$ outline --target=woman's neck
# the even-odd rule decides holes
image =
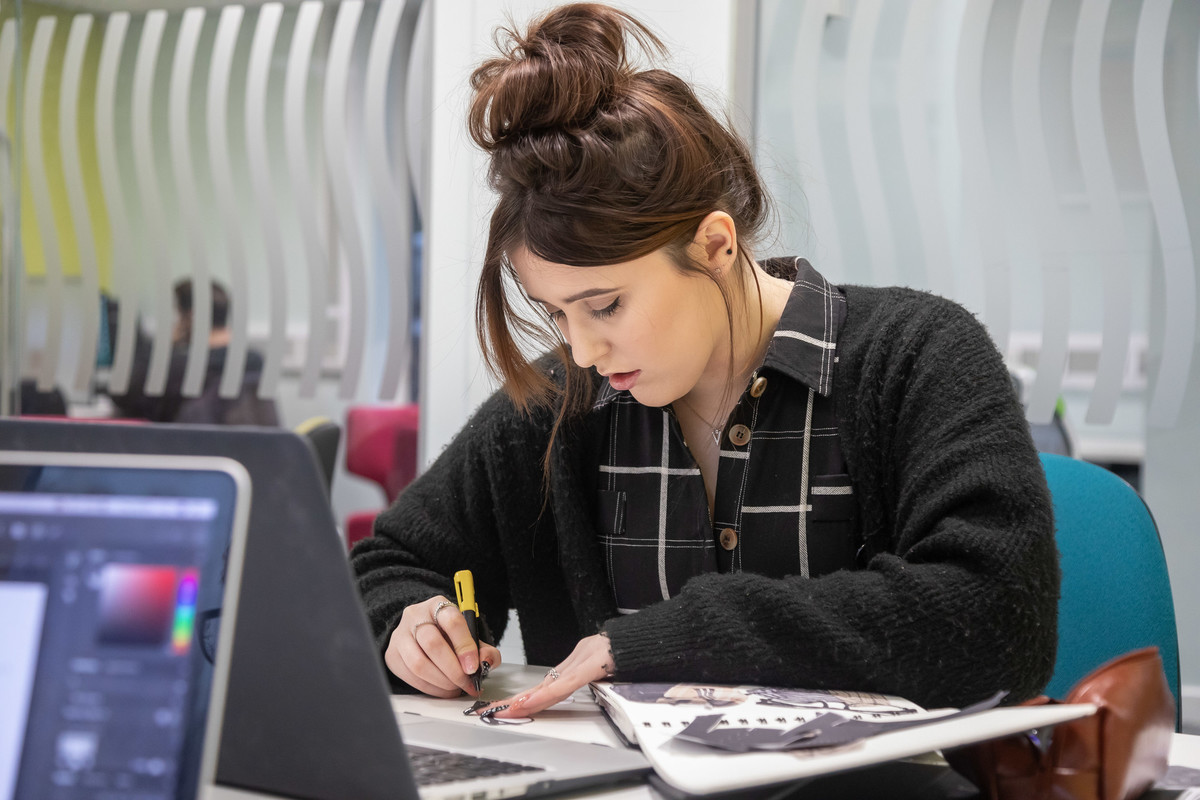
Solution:
[[[770,276],[752,259],[749,268],[741,273],[743,279],[739,297],[737,288],[732,287],[733,312],[732,369],[728,348],[716,354],[710,369],[682,399],[692,412],[710,421],[714,426],[722,424],[736,403],[750,376],[762,362],[771,339],[781,317],[792,288],[792,282]]]

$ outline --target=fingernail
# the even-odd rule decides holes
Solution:
[[[491,665],[487,660],[482,660],[480,667],[480,676],[481,680],[487,678],[490,672]]]
[[[463,715],[470,715],[477,714],[482,709],[489,705],[491,701],[485,700],[476,700],[470,707],[464,710]]]
[[[510,706],[508,703],[503,705],[495,706],[484,711],[479,715],[482,717],[488,717],[492,716],[498,712],[508,709]]]
[[[478,661],[477,656],[469,654],[462,657],[462,667],[465,673],[472,674],[478,669]]]

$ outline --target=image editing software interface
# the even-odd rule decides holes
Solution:
[[[123,479],[149,470],[111,470],[101,486],[80,485],[71,468],[40,468],[40,491],[11,491],[14,484],[30,485],[31,476],[13,476],[14,467],[0,467],[0,642],[0,800],[189,797],[195,791],[207,711],[231,512],[213,497],[160,494],[116,494],[111,486],[131,483]],[[212,476],[196,474],[200,484]]]

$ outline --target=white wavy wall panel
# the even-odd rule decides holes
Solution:
[[[794,53],[791,84],[794,92],[786,100],[785,107],[790,106],[794,135],[795,161],[806,165],[806,180],[807,210],[814,234],[826,262],[835,270],[845,268],[831,183],[834,178],[828,171],[828,166],[823,156],[824,149],[819,123],[822,43],[828,18],[838,12],[842,4],[834,0],[813,0],[804,4],[793,45]]]
[[[19,352],[20,330],[19,322],[13,319],[20,278],[14,267],[15,263],[16,216],[13,210],[18,206],[15,176],[19,169],[10,132],[9,100],[13,95],[18,33],[16,19],[5,18],[0,21],[0,124],[4,129],[4,135],[0,140],[0,385],[14,385],[19,380],[21,356]],[[10,398],[0,395],[0,413],[10,413],[13,403]],[[4,9],[0,9],[0,17],[10,16]]]
[[[36,385],[41,392],[55,389],[63,342],[64,308],[64,279],[58,243],[58,235],[49,178],[45,170],[36,167],[45,163],[44,150],[46,132],[43,125],[43,111],[47,66],[56,25],[55,18],[44,18],[37,21],[28,58],[24,101],[22,105],[25,152],[30,166],[27,179],[33,200],[33,212],[46,263],[45,276],[48,302],[45,312],[45,327],[44,348],[36,376]]]
[[[225,252],[211,255],[215,262],[224,256],[230,265],[243,265],[248,263],[244,239],[249,232],[242,229],[242,216],[238,213],[239,191],[230,150],[229,96],[233,57],[244,14],[241,6],[229,6],[220,11],[211,53],[212,64],[207,80],[205,99],[207,144],[215,201],[220,214],[220,227],[224,240]],[[233,304],[227,323],[233,333],[218,391],[221,397],[236,397],[244,373],[249,312],[248,302]],[[230,290],[233,297],[250,297],[248,269],[236,268],[229,271]],[[260,379],[260,394],[272,396],[262,384]]]
[[[1064,227],[1047,138],[1047,130],[1042,111],[1045,78],[1044,59],[1051,0],[1025,0],[1021,5],[1013,47],[1011,83],[1011,104],[1015,136],[1019,195],[1028,201],[1018,204],[1010,197],[1010,206],[1032,216],[1027,222],[1034,233],[1034,253],[1039,262],[1041,277],[1041,342],[1035,380],[1026,397],[1028,417],[1035,422],[1048,422],[1053,415],[1067,361],[1067,336],[1070,324],[1071,292],[1068,249],[1062,239]]]
[[[210,262],[201,214],[201,205],[191,138],[191,91],[198,45],[205,14],[204,9],[194,8],[183,12],[175,45],[170,74],[170,89],[168,97],[168,137],[182,233],[172,250],[177,262],[182,266],[177,271],[194,278],[193,307],[197,309],[209,308],[212,302]],[[203,388],[211,327],[211,316],[196,312],[193,316],[190,341],[186,342],[187,361],[182,380],[182,391],[185,396],[198,396]]]
[[[1011,309],[1012,301],[1009,283],[1009,243],[1000,211],[1002,200],[991,170],[993,145],[989,143],[984,111],[983,84],[985,46],[993,0],[966,3],[957,36],[958,58],[955,67],[955,117],[958,124],[958,149],[961,155],[962,171],[961,205],[963,213],[962,256],[958,259],[957,271],[968,269],[980,277],[983,288],[983,320],[998,343],[1007,343],[1012,326]]]
[[[264,371],[259,384],[260,396],[274,397],[279,383],[284,355],[287,346],[286,323],[288,288],[291,276],[287,268],[284,241],[285,236],[277,202],[271,162],[271,145],[267,135],[267,109],[268,87],[272,55],[275,49],[282,16],[282,5],[271,4],[260,8],[254,28],[247,71],[244,110],[244,137],[247,154],[247,170],[251,185],[254,210],[250,227],[259,231],[269,284],[272,290],[268,292],[269,330],[264,353]]]
[[[344,0],[338,8],[328,60],[325,100],[323,111],[325,154],[328,176],[338,227],[342,234],[341,240],[348,305],[353,309],[367,311],[367,268],[363,242],[360,235],[359,212],[356,208],[351,171],[349,143],[345,126],[353,47],[363,9],[362,0]],[[367,313],[351,313],[345,344],[347,353],[365,353]],[[338,394],[344,399],[353,398],[361,373],[361,359],[346,359]]]
[[[4,121],[5,137],[0,143],[0,317],[0,379],[0,383],[14,384],[19,374],[17,367],[20,359],[15,357],[17,330],[10,317],[11,302],[7,300],[9,292],[16,294],[17,275],[13,269],[14,258],[15,216],[12,211],[16,206],[14,151],[9,132],[8,115],[9,101],[13,94],[15,58],[18,45],[16,19],[4,19],[0,26],[0,121]],[[10,404],[9,399],[0,395],[0,412],[8,411]]]
[[[1102,341],[1116,345],[1101,347],[1095,383],[1086,415],[1088,423],[1105,423],[1113,418],[1122,391],[1129,349],[1119,346],[1129,341],[1132,324],[1132,309],[1126,289],[1126,261],[1131,250],[1121,211],[1121,202],[1104,122],[1101,76],[1105,29],[1110,10],[1110,0],[1094,0],[1080,8],[1072,51],[1071,86],[1072,116],[1086,193],[1092,205],[1086,233],[1092,244],[1086,251],[1102,275],[1104,299]]]
[[[404,157],[393,160],[389,137],[388,110],[394,107],[407,110],[408,76],[397,73],[392,64],[407,64],[410,60],[417,10],[411,7],[405,20],[405,4],[393,2],[382,5],[371,36],[365,80],[364,116],[367,157],[376,168],[369,171],[371,198],[379,217],[387,221],[380,229],[385,262],[391,264],[406,264],[411,256],[413,231],[409,173]],[[412,323],[408,272],[404,271],[389,282],[387,299],[388,309],[387,348],[380,388],[380,397],[396,397],[411,362],[412,348],[407,346]],[[419,137],[413,136],[403,149],[404,154],[411,152]]]
[[[59,94],[59,129],[64,181],[77,243],[81,293],[87,297],[97,297],[99,290],[98,264],[93,231],[87,202],[82,161],[77,144],[80,140],[78,115],[84,53],[94,23],[91,15],[79,15],[72,20],[63,61],[61,88]],[[96,351],[100,321],[98,303],[87,303],[79,309],[81,323],[79,345],[75,354],[75,371],[71,386],[77,391],[86,391],[91,381],[95,360],[83,356]]]
[[[114,269],[110,288],[114,297],[134,297],[138,282],[134,269],[135,264],[133,235],[125,191],[121,182],[118,155],[116,100],[119,65],[130,23],[130,16],[127,12],[109,15],[102,36],[94,104],[97,161],[110,228],[114,264],[129,265],[124,269]],[[137,309],[133,303],[127,302],[119,306],[116,324],[117,335],[112,343],[113,357],[108,383],[110,390],[117,394],[124,394],[129,388],[134,364],[137,326]]]
[[[763,4],[762,65],[790,64],[789,86],[759,94],[759,157],[788,159],[803,184],[804,209],[783,208],[814,244],[811,254],[830,275],[866,275],[875,284],[905,283],[954,297],[975,307],[1003,351],[1033,337],[1036,376],[1025,397],[1031,421],[1047,422],[1066,386],[1086,389],[1088,424],[1111,424],[1123,394],[1145,390],[1146,423],[1155,428],[1177,423],[1195,367],[1197,257],[1192,236],[1200,209],[1186,203],[1198,193],[1179,183],[1200,156],[1200,142],[1172,132],[1172,121],[1200,116],[1200,78],[1194,57],[1200,30],[1187,0],[1146,0],[1135,9],[1109,0],[970,0],[906,0],[902,3],[774,0]],[[1157,370],[1147,385],[1141,361],[1145,352],[1161,354]],[[851,247],[839,238],[854,230],[867,230],[867,241]],[[1162,307],[1161,323],[1146,325],[1148,295],[1150,308]],[[851,253],[864,253],[870,265],[841,263]],[[846,142],[821,141],[840,126],[846,131]],[[830,91],[831,75],[844,77],[840,96]]]
[[[162,395],[166,386],[170,359],[172,306],[171,286],[173,278],[170,268],[172,253],[166,231],[167,221],[157,153],[165,149],[164,144],[156,139],[154,125],[154,78],[159,69],[159,55],[167,17],[166,12],[154,11],[145,15],[140,36],[135,43],[135,62],[132,85],[131,119],[134,169],[136,177],[135,198],[141,210],[140,230],[137,239],[143,244],[138,253],[142,260],[141,264],[131,263],[130,268],[138,269],[151,291],[150,313],[157,322],[153,337],[144,391],[151,395]]]
[[[301,396],[310,396],[315,392],[321,369],[321,356],[328,335],[327,316],[329,282],[326,271],[330,258],[317,203],[317,179],[310,162],[308,104],[308,85],[312,56],[323,6],[314,0],[307,0],[300,5],[288,54],[284,95],[284,141],[292,187],[293,212],[299,224],[304,246],[301,256],[307,281],[307,328],[309,332],[300,383]]]
[[[896,284],[898,275],[898,259],[892,220],[887,207],[886,188],[881,170],[872,117],[872,62],[885,0],[862,0],[850,23],[846,56],[845,85],[845,116],[849,162],[865,228],[872,233],[867,242],[872,280],[882,285]]]
[[[1163,323],[1162,359],[1151,397],[1149,423],[1159,427],[1169,427],[1177,419],[1184,400],[1195,345],[1197,260],[1191,239],[1170,141],[1164,83],[1164,69],[1167,36],[1172,6],[1171,0],[1145,0],[1141,10],[1134,51],[1133,84],[1135,117],[1140,148],[1163,261],[1165,316]],[[1194,148],[1190,155],[1194,159],[1197,154]]]
[[[96,296],[103,289],[121,300],[108,379],[117,394],[132,388],[159,395],[167,383],[172,350],[173,284],[183,276],[194,279],[196,308],[209,305],[209,278],[222,282],[231,293],[229,346],[219,394],[238,394],[251,347],[264,355],[259,395],[273,398],[288,375],[298,383],[300,397],[315,397],[322,381],[336,382],[340,399],[405,400],[411,355],[411,190],[395,110],[403,101],[417,0],[306,2],[124,13],[24,17],[19,24],[31,27],[29,52],[20,55],[20,35],[11,19],[0,34],[0,100],[18,96],[29,206],[44,252],[44,267],[25,279],[38,282],[45,336],[34,338],[37,385],[86,392],[94,381],[100,318]],[[183,373],[183,394],[193,396],[202,390],[209,350],[210,318],[196,313]],[[67,235],[77,243],[78,263],[65,264],[59,242]],[[112,274],[102,281],[99,246],[111,247]],[[138,347],[138,318],[151,323],[146,347]],[[89,194],[101,197],[103,215],[89,207]],[[47,103],[57,103],[57,116],[46,114]],[[144,374],[141,388],[128,384]]]

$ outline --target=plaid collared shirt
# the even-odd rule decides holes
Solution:
[[[712,520],[701,474],[670,408],[643,407],[627,392],[617,392],[604,382],[592,413],[608,414],[607,444],[600,468],[598,518],[609,578],[620,612],[629,613],[678,593],[690,578],[708,572],[748,571],[773,577],[816,576],[853,566],[859,541],[858,507],[841,452],[831,390],[838,332],[845,316],[845,298],[803,259],[795,259],[796,282],[761,366],[751,378],[723,430]]]

